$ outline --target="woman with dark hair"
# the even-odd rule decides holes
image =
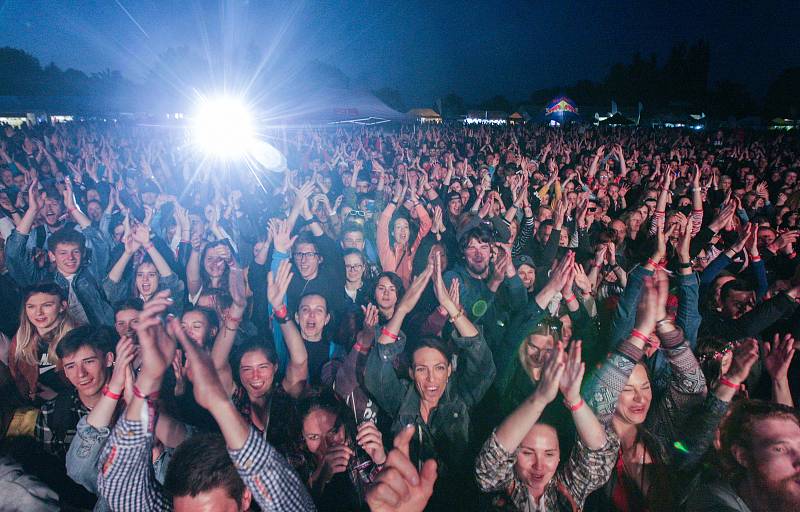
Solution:
[[[585,367],[581,359],[581,343],[576,341],[568,354],[563,351],[563,344],[558,342],[540,368],[535,391],[496,428],[484,444],[476,462],[475,475],[482,490],[494,493],[490,506],[492,510],[527,510],[568,511],[581,510],[587,496],[609,479],[619,448],[619,440],[611,428],[603,426],[579,395]],[[542,420],[542,413],[555,398],[560,389],[579,435],[567,463],[560,468],[560,452],[557,428]]]
[[[179,314],[184,299],[183,283],[173,271],[167,261],[151,240],[149,227],[140,223],[124,241],[124,250],[120,257],[111,269],[103,283],[103,287],[109,302],[116,303],[130,297],[137,297],[146,302],[152,298],[159,290],[170,290],[174,302],[173,313]],[[140,249],[144,250],[145,255],[134,263],[134,278],[132,284],[124,279],[124,272],[132,258],[137,255]]]
[[[634,328],[629,337],[615,349],[582,394],[596,412],[601,422],[612,426],[621,441],[620,457],[611,478],[602,489],[593,495],[592,505],[598,509],[618,511],[650,511],[673,510],[681,506],[688,483],[697,470],[703,455],[712,443],[715,430],[740,384],[745,380],[755,359],[733,365],[708,396],[706,382],[697,360],[688,345],[681,331],[666,314],[668,290],[666,276],[660,276],[657,287],[650,278],[645,281]],[[669,383],[665,392],[655,403],[648,368],[642,360],[648,347],[653,343],[653,333],[670,366]]]
[[[383,446],[382,435],[373,422],[365,421],[357,425],[352,411],[334,397],[332,393],[324,392],[301,399],[297,408],[297,448],[287,457],[310,490],[319,511],[348,511],[368,510],[365,501],[366,488],[375,479],[386,459],[386,453]]]
[[[283,449],[289,440],[286,428],[292,413],[291,399],[300,396],[308,379],[308,354],[297,326],[286,316],[282,317],[276,316],[285,340],[290,355],[283,379],[278,383],[273,382],[279,368],[276,350],[271,342],[258,338],[251,338],[238,347],[231,362],[228,357],[233,346],[233,337],[229,336],[217,341],[211,351],[211,357],[225,389],[232,397],[239,410],[255,428],[266,435],[267,439]],[[290,262],[286,260],[281,263],[277,276],[273,276],[272,271],[268,275],[268,299],[275,311],[286,314],[285,301],[286,292],[292,277]],[[272,422],[274,413],[280,420]]]
[[[398,303],[405,293],[405,287],[400,277],[393,272],[384,271],[378,277],[375,283],[372,302],[378,307],[380,318],[382,324],[388,322],[395,314]]]
[[[233,252],[229,240],[225,239],[208,243],[200,251],[199,246],[194,245],[186,267],[189,301],[194,305],[204,289],[215,288],[229,289],[228,280],[233,261]]]
[[[470,440],[470,425],[469,412],[482,398],[494,378],[495,368],[491,353],[480,330],[469,320],[462,309],[452,300],[442,279],[440,258],[436,258],[436,263],[417,276],[408,291],[397,306],[391,319],[381,331],[377,346],[369,353],[364,381],[366,386],[378,403],[393,419],[392,431],[396,434],[407,425],[415,425],[417,429],[412,446],[412,459],[419,462],[433,457],[437,459],[440,476],[438,483],[439,493],[434,495],[434,500],[458,499],[458,487],[463,490],[471,463],[468,448]],[[455,328],[451,341],[458,349],[458,365],[455,370],[452,363],[453,352],[448,343],[439,338],[429,337],[417,340],[411,351],[410,380],[400,379],[395,370],[394,361],[405,349],[406,338],[400,330],[404,318],[414,307],[432,275],[434,280],[434,291],[441,306],[445,308]]]
[[[430,231],[432,225],[432,221],[426,209],[420,202],[413,187],[403,186],[398,179],[392,200],[383,211],[378,220],[376,233],[378,249],[381,265],[384,271],[393,272],[399,276],[406,287],[411,283],[413,261],[421,242]],[[412,231],[410,221],[407,217],[396,214],[398,206],[408,188],[411,192],[411,207],[417,215],[419,222],[419,226],[415,239],[411,240]]]

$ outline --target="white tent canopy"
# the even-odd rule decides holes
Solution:
[[[276,118],[288,121],[325,123],[330,124],[356,124],[371,125],[394,121],[403,121],[409,119],[407,115],[390,108],[370,92],[350,89],[319,88],[303,93],[298,93],[296,97],[286,103],[284,108],[277,107],[274,113]]]

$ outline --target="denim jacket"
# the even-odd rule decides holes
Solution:
[[[106,427],[97,428],[89,424],[85,415],[77,424],[77,433],[71,443],[66,456],[66,465],[67,475],[73,480],[94,494],[98,494],[97,486],[98,466],[99,458],[106,441],[110,435],[110,429]],[[103,498],[100,496],[94,508],[94,512],[103,512],[111,510]]]
[[[80,419],[77,428],[77,435],[73,438],[66,456],[66,468],[68,476],[77,483],[98,496],[98,500],[92,512],[102,512],[111,511],[110,507],[103,497],[99,494],[97,486],[99,469],[98,464],[104,446],[111,433],[111,429],[107,427],[96,428],[88,423],[86,415]],[[157,482],[163,483],[166,475],[166,470],[175,449],[166,448],[152,464]],[[188,437],[194,433],[194,429],[186,425]]]
[[[109,250],[107,241],[97,228],[89,226],[81,230],[85,237],[87,250],[92,249],[92,256],[84,261],[73,279],[75,293],[86,314],[90,324],[114,326],[114,313],[100,284],[108,266]],[[42,282],[53,281],[66,291],[69,289],[69,283],[65,277],[58,272],[47,268],[38,268],[31,253],[26,247],[29,235],[24,235],[14,230],[8,239],[6,245],[7,265],[11,276],[22,287],[31,286]]]

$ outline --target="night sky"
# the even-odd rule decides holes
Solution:
[[[254,0],[0,0],[0,46],[21,47],[42,61],[89,72],[115,68],[134,81],[143,78],[158,54],[169,47],[188,46],[201,55],[218,55],[255,45],[269,53],[269,63],[316,59],[339,67],[357,84],[374,89],[387,85],[399,89],[408,105],[431,105],[435,98],[453,91],[474,102],[501,93],[513,100],[526,98],[535,89],[573,83],[580,79],[602,80],[613,62],[628,62],[637,50],[646,57],[655,51],[661,64],[675,41],[706,38],[711,44],[711,82],[728,78],[745,83],[756,97],[762,97],[768,84],[786,67],[800,66],[800,1],[766,2],[704,1],[634,2],[622,1],[548,2],[528,1],[463,2],[400,0],[392,2],[358,1],[347,2],[317,1],[301,2]]]

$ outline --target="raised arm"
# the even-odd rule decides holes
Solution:
[[[595,412],[603,425],[610,424],[620,395],[636,365],[640,362],[644,354],[645,342],[655,330],[658,306],[658,293],[651,278],[645,279],[634,328],[626,339],[614,349],[603,364],[590,379],[583,393],[585,399]]]
[[[289,353],[289,358],[283,382],[284,389],[293,397],[298,397],[303,390],[308,377],[308,355],[301,335],[295,323],[290,317],[286,304],[286,292],[293,276],[289,260],[282,260],[275,276],[272,271],[268,273],[268,285],[267,292],[269,302],[273,309],[275,321],[279,323],[281,331]]]
[[[219,379],[209,355],[187,337],[177,320],[173,318],[170,324],[172,335],[176,337],[184,350],[192,368],[191,377],[196,403],[209,411],[216,421],[225,440],[229,454],[241,478],[263,510],[268,511],[305,511],[314,509],[314,504],[307,490],[298,476],[288,463],[255,429],[251,428],[235,407]]]

